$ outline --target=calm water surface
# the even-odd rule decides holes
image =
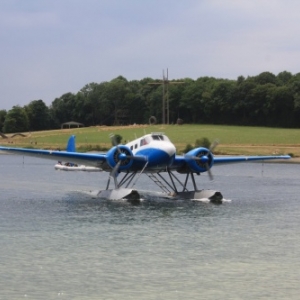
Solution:
[[[205,174],[197,178],[198,186],[220,190],[225,198],[233,200],[220,206],[199,202],[168,202],[160,203],[146,202],[136,206],[126,203],[94,199],[81,192],[105,187],[107,173],[95,173],[54,171],[54,163],[43,160],[6,155],[0,155],[0,187],[0,299],[238,299],[299,299],[300,291],[300,205],[300,165],[251,163],[213,167],[215,180],[211,183]],[[140,185],[143,189],[152,189],[148,180],[141,178]]]

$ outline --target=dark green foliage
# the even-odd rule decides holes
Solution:
[[[197,139],[195,142],[195,147],[204,147],[209,149],[211,145],[211,143],[208,138],[204,137],[200,139]]]
[[[195,144],[194,146],[190,144],[187,144],[183,151],[185,153],[186,153],[195,148],[203,147],[209,149],[211,145],[211,143],[208,138],[204,137],[203,138],[197,139],[196,138]]]
[[[5,118],[5,120],[3,126],[3,132],[8,133],[12,133],[28,131],[29,125],[28,117],[24,108],[22,108],[19,106],[12,106],[14,107],[10,110],[9,110]]]
[[[5,119],[7,114],[6,110],[0,110],[0,131],[3,131],[3,127]]]
[[[122,138],[122,136],[118,134],[117,134],[114,136],[116,144],[121,144]]]
[[[286,71],[282,71],[277,76],[269,72],[264,72],[256,76],[250,77],[238,76],[237,80],[220,79],[211,77],[201,77],[195,80],[188,78],[170,81],[168,88],[168,95],[169,119],[169,124],[175,124],[178,118],[182,119],[184,124],[216,124],[279,127],[300,127],[300,72],[294,75]],[[163,120],[162,103],[164,89],[160,79],[145,78],[139,81],[137,80],[129,81],[121,75],[108,82],[97,83],[93,82],[86,85],[76,94],[66,93],[53,101],[48,109],[42,100],[34,100],[24,107],[26,116],[22,122],[18,114],[0,112],[0,126],[8,132],[13,132],[18,129],[25,128],[32,130],[55,129],[60,127],[62,123],[72,121],[80,122],[86,126],[109,125],[148,124],[151,116],[155,117],[158,124]],[[180,80],[180,84],[175,83]],[[168,121],[167,116],[164,121]]]
[[[107,152],[105,151],[110,150],[106,147],[102,147],[101,145],[83,145],[85,146],[80,146],[77,148],[77,152],[87,152],[92,151],[103,152]]]
[[[50,128],[50,118],[49,109],[46,105],[42,100],[34,100],[29,103],[29,105],[25,106],[25,109],[28,117],[29,123],[29,130],[34,131],[45,130]]]
[[[187,144],[183,151],[183,153],[186,153],[195,148],[190,144]]]

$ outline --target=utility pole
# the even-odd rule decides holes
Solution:
[[[166,75],[165,77],[165,72],[163,69],[163,78],[161,82],[153,83],[148,83],[151,85],[161,85],[163,86],[162,105],[162,124],[168,124],[170,123],[169,108],[169,84],[182,84],[185,82],[170,82],[168,79],[168,67],[166,71]],[[166,116],[167,118],[167,123],[166,120]]]

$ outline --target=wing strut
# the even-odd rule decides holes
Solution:
[[[141,173],[140,171],[139,174],[132,186],[133,187],[134,187],[137,181],[140,177],[141,175],[144,171],[148,164],[148,161],[147,161],[144,166],[142,170],[141,169]]]
[[[154,173],[146,173],[149,178],[160,188],[163,192],[170,193],[170,191],[167,186],[166,186],[158,179]],[[172,189],[173,189],[171,185],[158,173],[156,174]]]
[[[169,170],[168,169],[168,173],[172,182],[174,187],[174,192],[175,190],[177,194],[177,189],[173,179],[174,177],[178,183],[179,183],[182,188],[183,186],[183,188],[182,192],[187,191],[188,191],[187,186],[186,188],[189,176],[189,173],[187,173],[186,179],[184,184],[178,179],[174,173]]]
[[[146,173],[149,178],[164,192],[169,193],[171,193],[170,188],[175,194],[179,193],[175,183],[175,180],[182,188],[182,192],[188,192],[187,185],[190,174],[192,179],[193,185],[195,190],[197,190],[196,181],[195,183],[194,173],[190,172],[186,174],[185,182],[183,183],[181,182],[171,170],[167,169],[168,174],[170,179],[170,182],[162,176],[160,172],[156,174],[152,173]]]
[[[120,167],[121,161],[122,160],[120,160],[111,172],[110,172],[106,188],[106,190],[108,190],[110,185],[110,180],[113,179],[115,184],[115,189],[117,189],[124,185],[126,183],[127,183],[126,188],[128,188],[132,181],[135,177],[137,175],[137,171],[130,173],[129,172],[125,173],[121,180],[119,184],[117,180],[118,172],[118,168]],[[139,178],[140,176],[144,171],[148,164],[148,161],[147,161],[135,181],[132,185],[132,187],[133,187]]]
[[[198,190],[197,187],[193,172],[189,173],[191,174],[192,182],[193,182],[194,190],[197,191]]]

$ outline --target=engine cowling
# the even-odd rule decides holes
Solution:
[[[213,165],[214,161],[214,159],[213,155],[209,149],[202,147],[198,148],[196,148],[192,150],[185,154],[186,162],[189,167],[192,171],[196,173],[200,173],[208,171]]]
[[[124,170],[128,170],[131,166],[133,162],[133,154],[131,150],[126,146],[122,145],[118,145],[120,146],[115,146],[110,149],[107,153],[107,162],[112,169],[120,162],[119,170],[121,171]]]

